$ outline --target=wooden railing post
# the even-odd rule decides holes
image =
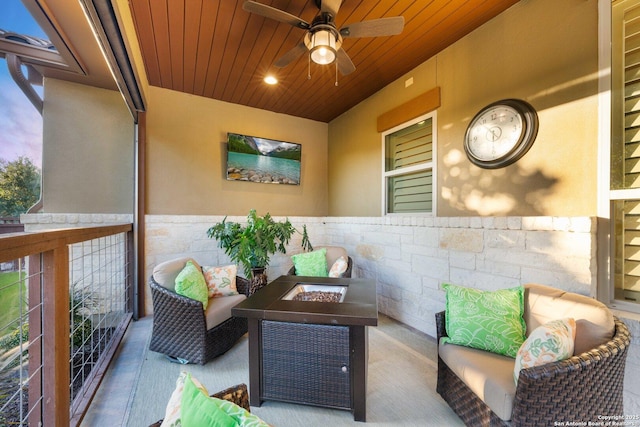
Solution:
[[[43,360],[42,315],[40,307],[42,307],[42,279],[40,274],[41,268],[41,255],[29,255],[28,268],[28,290],[29,312],[28,324],[29,326],[29,348],[28,352],[29,360],[29,376],[31,379],[29,383],[29,408],[32,408],[29,414],[29,426],[35,426],[42,425],[42,375],[41,365]]]
[[[47,427],[53,426],[57,427],[68,426],[70,421],[70,325],[69,302],[69,251],[66,244],[62,243],[54,249],[43,253],[43,323],[44,335],[43,396],[43,418],[46,422]]]

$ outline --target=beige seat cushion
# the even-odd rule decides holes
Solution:
[[[592,298],[543,285],[535,284],[526,284],[525,289],[525,303],[524,318],[527,325],[527,335],[539,326],[553,320],[570,317],[576,319],[576,333],[574,354],[580,354],[607,342],[613,337],[615,326],[613,315],[606,305]]]
[[[447,343],[439,343],[439,355],[451,370],[499,417],[506,421],[511,419],[516,388],[513,376],[515,359],[486,351]]]
[[[167,289],[175,292],[175,280],[177,276],[184,267],[187,261],[192,261],[197,268],[201,269],[200,265],[193,259],[189,257],[184,257],[182,258],[173,259],[159,264],[154,267],[152,274],[154,280],[160,285]]]
[[[232,295],[223,297],[209,298],[209,303],[205,313],[207,330],[208,330],[218,325],[231,317],[231,309],[233,307],[246,299],[245,294],[240,294],[236,295]]]

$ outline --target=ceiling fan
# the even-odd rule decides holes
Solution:
[[[336,61],[337,68],[343,76],[352,73],[356,67],[342,46],[343,38],[390,36],[400,34],[404,27],[404,17],[400,16],[376,19],[349,24],[339,29],[336,26],[334,21],[343,0],[314,0],[319,11],[311,24],[293,15],[279,9],[253,1],[248,0],[243,3],[243,9],[248,12],[253,13],[306,30],[305,39],[277,60],[274,65],[280,68],[285,67],[308,51],[311,60],[320,65],[330,64]]]

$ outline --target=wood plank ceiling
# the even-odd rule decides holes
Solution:
[[[337,28],[360,21],[402,15],[405,19],[404,31],[400,35],[374,38],[345,38],[343,47],[356,66],[356,71],[346,76],[338,75],[339,86],[335,86],[336,73],[335,64],[323,66],[311,63],[309,80],[308,54],[303,56],[284,68],[273,67],[275,61],[303,40],[305,31],[243,10],[243,0],[129,0],[147,75],[151,85],[224,101],[325,122],[330,121],[510,7],[519,0],[344,0],[335,20]],[[262,3],[285,11],[310,23],[319,10],[313,0],[257,0]],[[265,85],[263,78],[268,74],[276,75],[280,83],[274,86]]]

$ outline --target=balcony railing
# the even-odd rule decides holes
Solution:
[[[132,224],[27,233],[14,233],[0,236],[0,425],[37,425],[56,426],[79,425],[110,361],[132,317],[134,288],[133,235]]]

